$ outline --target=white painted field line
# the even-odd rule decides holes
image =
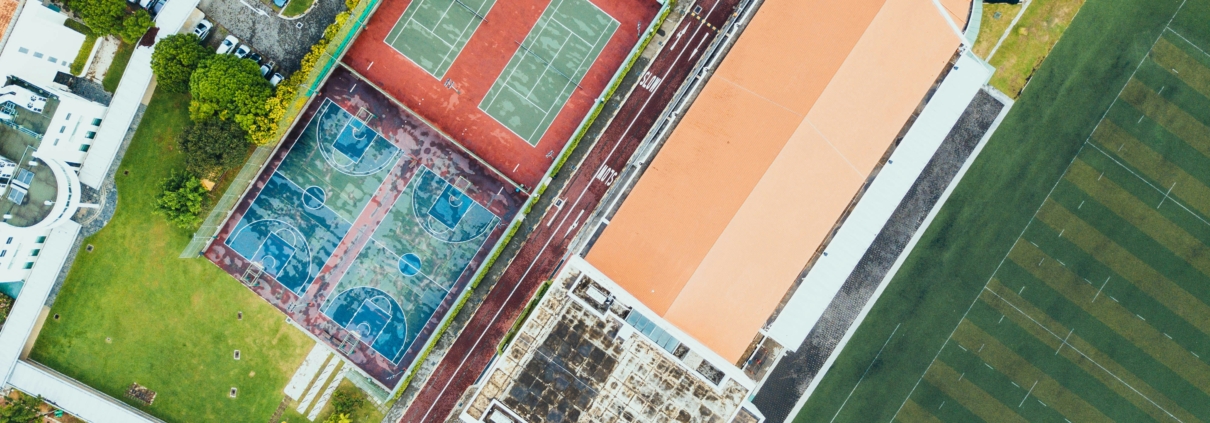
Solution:
[[[1073,345],[1067,344],[1070,348],[1085,359],[1086,359],[1108,374],[1120,383],[1175,420],[1183,423],[1183,421],[1164,408],[1117,375],[1108,369]],[[984,288],[984,290],[992,294],[1043,330],[1057,339],[1061,339],[1058,335],[1007,299],[997,293],[989,288]]]
[[[1092,135],[1095,131],[1105,119],[1109,112],[1117,102],[1129,81],[1133,79],[1138,70],[1148,57],[1149,53],[1141,58],[1125,84],[1121,88],[1118,93],[1102,115],[1097,124],[1086,138],[1080,148],[1071,159],[1068,165],[1056,181],[1033,215],[1013,243],[1014,247],[1022,238],[1024,234],[1036,219],[1038,213],[1052,195],[1054,191],[1070,169],[1071,166],[1086,146],[1092,145],[1094,149],[1096,146],[1089,142]],[[961,323],[966,317],[975,304],[980,300],[976,297],[955,326],[953,330],[936,354],[925,371],[925,374],[929,370],[936,361]],[[914,386],[905,397],[899,408],[889,421],[894,421],[923,379],[924,374],[922,374]],[[988,289],[987,287],[994,278],[1000,268],[1007,259],[1009,253],[1006,253],[991,275],[985,283],[984,290]],[[1187,0],[1181,2],[1181,4],[1174,12],[1165,26],[1166,29],[1183,7]],[[1162,30],[1160,35],[1156,37],[1151,46],[1152,50],[1162,36]],[[1098,147],[1097,151],[1102,151]],[[1171,416],[1165,409],[1164,411]],[[1009,252],[1012,252],[1010,246]]]
[[[1027,400],[1032,393],[1032,391],[1036,386],[1038,382],[1037,379],[1028,391],[1026,395],[1021,401],[1018,407],[1021,408],[1026,400]]]
[[[901,324],[897,324],[897,325],[892,332],[869,365],[852,389],[831,420],[830,423],[835,421],[846,404],[870,370],[877,361],[883,351],[892,339]]]

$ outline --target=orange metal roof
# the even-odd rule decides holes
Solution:
[[[9,28],[14,21],[18,11],[19,1],[15,0],[0,0],[0,47],[2,47],[4,42],[5,37]]]
[[[657,313],[725,358],[737,361],[832,227],[959,45],[959,39],[930,0],[767,0],[591,250],[587,260]],[[970,0],[943,0],[943,4],[957,24],[964,26]]]

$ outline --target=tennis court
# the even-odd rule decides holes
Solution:
[[[443,77],[494,4],[494,0],[416,0],[411,3],[384,40],[389,45],[439,80]]]
[[[530,144],[536,146],[568,99],[579,86],[580,82],[619,25],[617,21],[588,0],[555,0],[545,10],[524,41],[520,42],[516,51],[478,107]]]
[[[458,147],[345,70],[337,70],[285,146],[282,147],[236,211],[206,256],[388,388],[397,382],[475,272],[522,202],[521,195]]]

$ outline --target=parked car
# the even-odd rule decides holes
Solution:
[[[258,53],[254,52],[250,52],[252,53],[248,54],[247,58],[252,60],[258,64],[259,66],[262,62],[262,58]]]
[[[156,0],[152,5],[149,11],[152,16],[156,16],[163,8],[166,4],[168,0]]]
[[[216,51],[216,54],[227,54],[231,52],[239,43],[239,39],[232,35],[228,35],[222,42]]]
[[[138,0],[138,5],[143,8],[146,9],[150,9],[151,3],[152,5],[153,0]]]
[[[213,23],[203,18],[196,26],[193,31],[193,32],[199,39],[203,40],[209,35],[210,31],[213,27]]]
[[[232,53],[238,58],[246,58],[251,51],[250,47],[247,45],[241,45]]]
[[[274,73],[272,77],[269,80],[270,84],[275,87],[285,78],[279,73]]]
[[[267,64],[260,66],[260,72],[262,76],[263,77],[267,77],[268,75],[272,70],[272,68]]]

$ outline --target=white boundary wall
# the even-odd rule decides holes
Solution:
[[[767,331],[767,335],[791,350],[795,350],[801,345],[910,189],[978,91],[991,77],[992,69],[969,52],[964,52],[872,183],[834,237]],[[868,302],[873,303],[878,297],[873,297]]]

